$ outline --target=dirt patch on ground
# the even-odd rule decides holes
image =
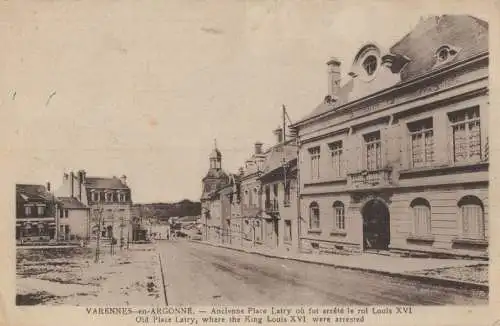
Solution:
[[[52,248],[48,249],[19,250],[17,256],[17,287],[16,304],[21,305],[80,305],[91,304],[96,305],[103,304],[159,304],[161,277],[159,270],[159,265],[156,252],[147,248],[139,248],[135,250],[121,250],[113,255],[105,251],[101,253],[99,263],[94,261],[94,250],[87,248]]]
[[[429,270],[425,270],[411,273],[417,275],[421,275],[433,277],[439,277],[449,279],[457,280],[466,282],[470,282],[482,284],[488,284],[489,280],[488,272],[489,266],[482,264],[480,265],[465,266],[459,267],[440,268]]]

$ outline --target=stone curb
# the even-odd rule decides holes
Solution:
[[[260,255],[266,257],[296,261],[343,269],[354,270],[395,277],[403,278],[408,280],[419,281],[435,285],[438,285],[455,288],[463,288],[482,291],[489,292],[489,285],[480,283],[457,280],[446,278],[436,277],[406,273],[401,273],[385,271],[367,268],[342,265],[331,263],[310,260],[299,258],[275,255],[252,250],[248,250],[243,248],[238,248],[220,245],[201,241],[188,240],[192,242],[226,249]]]

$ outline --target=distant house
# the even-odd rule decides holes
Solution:
[[[50,182],[47,186],[35,184],[16,184],[16,240],[19,242],[34,242],[56,240],[58,233],[58,225],[59,201],[50,192]]]
[[[119,178],[115,177],[91,177],[86,175],[86,171],[81,170],[76,173],[72,172],[68,174],[64,174],[62,187],[58,191],[59,195],[65,197],[73,197],[85,205],[90,207],[90,232],[91,238],[95,238],[100,231],[100,238],[109,239],[116,238],[123,246],[131,236],[132,231],[131,218],[131,209],[132,203],[131,190],[127,184],[125,175]]]
[[[61,231],[59,233],[59,240],[65,240],[84,239],[88,240],[90,235],[90,208],[82,203],[77,199],[73,197],[57,197],[62,207],[59,211],[59,227]]]

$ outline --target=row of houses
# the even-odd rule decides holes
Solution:
[[[89,177],[84,169],[77,172],[64,173],[61,187],[54,192],[49,182],[45,185],[33,184],[16,184],[16,240],[18,244],[24,244],[78,241],[83,241],[87,242],[98,237],[104,240],[118,240],[123,245],[141,235],[142,225],[137,217],[133,217],[132,206],[132,194],[127,182],[126,176],[119,177]]]
[[[412,30],[387,50],[372,42],[362,45],[349,66],[347,77],[341,78],[342,62],[334,58],[327,61],[328,93],[318,106],[302,119],[288,126],[293,132],[293,137],[286,142],[284,129],[276,129],[277,142],[266,149],[257,141],[252,155],[237,173],[227,173],[222,168],[222,155],[216,146],[210,156],[210,169],[203,179],[202,208],[203,236],[205,240],[245,246],[264,246],[326,253],[376,251],[401,253],[484,257],[488,255],[488,218],[489,150],[488,146],[489,72],[488,23],[466,15],[445,15],[425,18]]]

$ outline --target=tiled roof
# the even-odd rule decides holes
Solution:
[[[16,184],[16,190],[17,198],[26,201],[35,200],[33,201],[42,200],[46,201],[49,200],[55,200],[55,197],[51,193],[47,191],[46,187],[44,185],[28,184]]]
[[[75,198],[73,197],[58,197],[59,201],[62,203],[64,208],[73,209],[86,209],[89,208]]]
[[[403,56],[411,60],[400,70],[401,82],[405,82],[422,75],[463,60],[488,51],[488,23],[474,17],[466,15],[444,15],[430,17],[419,22],[416,27],[391,47],[390,52],[395,55]],[[323,101],[310,113],[298,121],[301,122],[332,110],[350,102],[354,83],[352,77],[347,77],[341,82],[341,86],[336,96],[336,101],[329,103]],[[458,54],[450,61],[442,65],[436,66],[436,52],[444,44],[459,49]]]
[[[284,145],[279,145],[272,147],[269,151],[264,164],[263,169],[263,173],[267,173],[272,171],[277,168],[282,167],[283,158],[285,162],[289,162],[297,158],[297,146],[290,144]],[[284,153],[283,151],[284,148]]]
[[[121,180],[119,178],[115,177],[110,178],[98,177],[86,177],[85,184],[87,188],[111,189],[129,189],[128,185],[123,184]]]
[[[402,81],[408,80],[433,70],[436,63],[436,59],[435,54],[439,47],[444,45],[448,45],[459,49],[458,53],[454,59],[445,64],[448,65],[466,59],[478,54],[488,51],[488,23],[474,17],[467,15],[444,15],[431,17],[421,21],[412,31],[391,47],[391,52],[395,54],[403,55],[409,58],[410,62],[404,67],[401,73]]]

